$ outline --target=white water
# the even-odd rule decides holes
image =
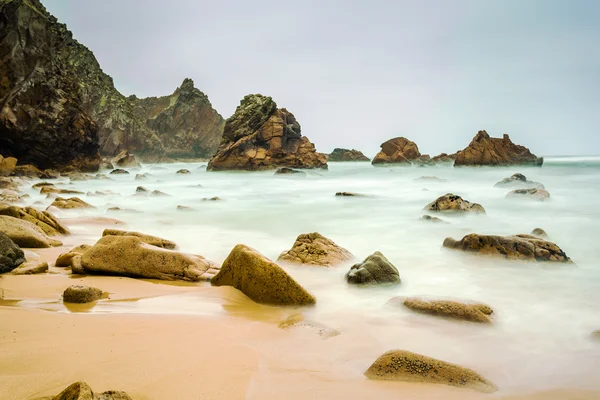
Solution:
[[[372,167],[369,163],[330,163],[330,171],[307,171],[307,177],[275,177],[272,172],[208,172],[198,164],[147,165],[129,175],[108,175],[113,179],[66,183],[64,187],[85,192],[110,189],[120,196],[80,196],[95,206],[95,210],[58,212],[58,217],[105,216],[124,220],[131,229],[175,240],[183,250],[221,263],[236,243],[248,244],[272,259],[291,246],[298,234],[318,231],[362,259],[378,249],[399,269],[403,284],[391,288],[349,288],[343,277],[350,265],[334,269],[286,267],[289,272],[318,299],[318,306],[308,312],[311,318],[341,331],[356,340],[355,345],[332,361],[345,370],[360,371],[385,349],[401,348],[471,366],[506,390],[541,389],[555,387],[600,388],[600,344],[589,337],[591,332],[600,328],[600,248],[597,237],[600,232],[600,157],[548,158],[543,168],[455,168],[447,167],[409,168]],[[441,245],[447,235],[459,239],[469,232],[505,235],[529,232],[539,226],[575,261],[576,266],[513,262],[445,250]],[[496,312],[493,326],[447,321],[384,306],[391,297],[411,295],[446,296],[488,303]],[[484,206],[488,215],[460,217],[442,216],[450,224],[436,224],[419,220],[426,204],[449,191]],[[508,189],[494,188],[496,181],[520,171],[532,180],[542,182],[551,194],[551,201],[541,202],[505,199]],[[189,295],[139,301],[137,307],[114,312],[159,312],[184,313],[205,312],[201,298]],[[144,197],[132,196],[139,185],[169,193],[172,197]],[[334,197],[336,191],[350,191],[371,195],[367,198]],[[93,243],[96,238],[84,227],[74,227],[74,233],[84,235]],[[414,181],[422,175],[442,177],[446,182]],[[112,206],[134,209],[140,213],[106,212]],[[31,189],[31,203],[41,200],[45,204],[52,202]],[[134,181],[135,173],[151,173],[149,180]],[[194,212],[176,212],[176,205],[193,206]],[[175,175],[179,168],[190,168],[191,175]],[[200,201],[217,195],[223,201]]]

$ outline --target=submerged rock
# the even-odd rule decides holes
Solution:
[[[469,145],[463,150],[457,152],[454,166],[499,166],[522,165],[534,165],[541,166],[543,162],[543,158],[539,158],[530,152],[526,147],[514,144],[510,139],[508,135],[504,133],[503,138],[491,138],[485,130],[478,132]]]
[[[47,248],[53,246],[59,246],[63,244],[59,241],[48,237],[42,229],[34,224],[28,221],[4,215],[0,217],[0,232],[4,232],[16,245],[26,248]]]
[[[102,236],[134,236],[139,238],[143,242],[150,245],[167,249],[173,250],[177,248],[177,244],[169,240],[154,236],[138,232],[113,229],[104,229]]]
[[[281,253],[277,260],[285,262],[310,265],[329,266],[333,266],[353,259],[354,257],[349,251],[339,246],[329,239],[316,232],[313,233],[301,234],[297,238],[291,249]]]
[[[471,369],[466,368],[440,360],[403,350],[393,350],[385,353],[378,358],[369,368],[364,375],[370,379],[443,384],[460,387],[463,387],[487,393],[496,391],[497,387],[492,383]]]
[[[479,303],[468,303],[451,300],[435,299],[434,300],[415,297],[407,298],[395,298],[389,301],[392,304],[400,303],[411,310],[426,314],[481,323],[491,323],[493,319],[489,318],[493,311],[489,306]]]
[[[67,228],[60,223],[52,214],[46,211],[41,211],[31,207],[24,207],[12,206],[4,204],[0,204],[0,215],[5,215],[31,222],[43,230],[46,234],[51,236],[66,235],[70,233]]]
[[[495,184],[495,187],[506,187],[529,188],[535,188],[544,189],[544,185],[538,182],[531,181],[526,178],[522,173],[516,173],[511,176],[503,179]]]
[[[170,195],[166,193],[159,190],[154,190],[149,194],[152,196],[159,197],[170,196]]]
[[[450,193],[441,196],[424,208],[426,211],[437,212],[448,212],[465,213],[469,212],[474,213],[481,213],[485,214],[485,209],[479,204],[470,202],[457,195]]]
[[[448,180],[434,176],[422,176],[418,178],[413,179],[416,181],[438,182],[445,182]]]
[[[191,207],[182,205],[177,205],[176,210],[182,212],[196,211],[195,210],[195,209]]]
[[[100,289],[92,287],[79,285],[72,285],[65,290],[63,294],[63,301],[70,303],[87,303],[92,302],[98,300],[102,297],[103,293]]]
[[[126,170],[122,169],[118,168],[119,169],[115,169],[110,172],[111,176],[113,174],[131,174]]]
[[[176,174],[190,174],[191,172],[187,169],[181,169],[177,171]]]
[[[278,167],[305,168],[327,168],[327,160],[324,154],[316,152],[315,147],[306,137],[301,135],[301,129],[293,114],[285,109],[278,109],[276,104],[271,97],[255,94],[244,97],[234,114],[226,121],[222,140],[216,153],[211,159],[207,167],[208,171],[231,170],[261,170],[274,169]]]
[[[311,305],[316,303],[316,299],[301,286],[279,266],[257,251],[247,246],[238,244],[234,248],[223,263],[220,271],[211,281],[212,286],[232,286],[239,290],[251,299],[258,303],[274,305],[297,306]]]
[[[428,221],[436,223],[447,223],[447,222],[437,217],[427,215],[423,215],[418,219],[424,221]]]
[[[555,244],[533,236],[521,234],[513,236],[500,236],[488,235],[470,234],[457,241],[452,238],[446,238],[443,243],[443,247],[454,249],[483,254],[503,256],[504,258],[525,260],[543,262],[561,262],[563,263],[571,261],[564,251]]]
[[[291,174],[300,175],[305,175],[307,174],[303,171],[298,170],[290,168],[284,167],[282,168],[278,168],[275,172],[274,174],[277,175],[287,175]]]
[[[346,276],[347,282],[353,284],[399,284],[401,280],[397,269],[381,252],[377,251],[369,256],[363,261],[352,266]]]
[[[542,229],[540,228],[536,228],[532,230],[531,235],[544,238],[548,237],[547,233]]]
[[[135,179],[136,180],[145,180],[151,175],[147,173],[143,173],[141,174],[136,174]]]
[[[49,207],[56,207],[60,209],[75,209],[96,208],[79,198],[75,197],[67,198],[57,197]]]
[[[532,188],[528,189],[517,189],[510,192],[505,197],[512,198],[522,198],[540,201],[545,201],[550,199],[550,193],[544,189]]]
[[[26,261],[23,250],[16,244],[15,244],[11,238],[4,233],[0,231],[0,274],[3,273],[9,272],[13,270]]]
[[[340,335],[340,332],[317,322],[305,320],[303,316],[299,315],[294,315],[279,324],[278,327],[284,330],[291,331],[295,331],[302,330],[309,331],[313,332],[320,337],[325,340]]]
[[[328,157],[328,161],[336,162],[353,161],[369,161],[371,160],[361,152],[355,149],[351,149],[335,148],[332,152]]]
[[[413,142],[403,137],[396,137],[381,144],[381,151],[376,155],[372,161],[372,165],[385,164],[410,164],[410,162],[418,159],[421,155],[416,144]]]

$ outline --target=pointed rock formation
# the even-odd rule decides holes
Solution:
[[[410,164],[410,162],[419,159],[421,155],[416,144],[413,142],[403,137],[396,137],[381,144],[381,151],[376,155],[372,161],[372,165],[385,164]]]
[[[316,152],[315,147],[306,137],[301,135],[301,128],[294,115],[284,108],[278,109],[272,98],[258,94],[244,96],[233,115],[226,121],[222,140],[216,153],[208,164],[207,169],[211,171],[228,170],[266,170],[280,167],[303,168],[327,168],[327,158],[324,154]]]
[[[299,235],[296,240],[291,249],[281,253],[277,261],[281,261],[290,263],[307,265],[332,266],[351,260],[353,256],[349,251],[341,247],[331,240],[316,232]]]
[[[530,152],[526,147],[514,144],[510,139],[508,135],[504,133],[503,138],[491,138],[486,131],[483,130],[478,132],[469,145],[463,150],[457,152],[454,166],[481,166],[485,165],[490,166],[529,165],[534,165],[541,166],[543,163],[543,158],[539,158]]]
[[[358,150],[352,149],[335,148],[332,153],[328,157],[328,161],[336,162],[349,161],[369,161],[371,160]]]

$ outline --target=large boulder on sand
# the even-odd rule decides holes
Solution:
[[[490,393],[497,390],[496,386],[473,370],[440,360],[403,350],[393,350],[385,353],[378,358],[369,368],[364,375],[370,379],[443,384],[460,387],[468,388],[482,392]]]
[[[491,138],[485,130],[478,132],[469,145],[464,149],[456,153],[456,157],[454,166],[499,166],[522,165],[534,165],[541,166],[543,163],[543,158],[539,158],[530,152],[526,147],[514,144],[510,139],[508,135],[504,133],[503,138]]]
[[[301,135],[301,128],[294,115],[285,109],[278,109],[276,104],[271,97],[256,94],[245,96],[233,115],[226,121],[221,142],[217,151],[208,164],[207,170],[211,171],[228,170],[261,170],[274,169],[278,167],[305,168],[327,168],[327,158],[324,154],[316,152],[315,147],[307,137]]]
[[[516,173],[511,176],[505,178],[498,182],[493,186],[498,187],[521,188],[535,188],[544,189],[544,185],[538,182],[528,180],[522,173]]]
[[[441,196],[431,203],[426,206],[423,210],[434,212],[444,212],[467,213],[481,213],[485,214],[485,209],[479,204],[470,202],[457,195],[450,193]]]
[[[102,297],[103,293],[100,289],[92,287],[80,285],[72,285],[65,290],[63,294],[63,301],[70,303],[85,303],[92,302],[98,300]]]
[[[20,265],[25,262],[25,258],[23,250],[11,240],[11,238],[4,233],[0,231],[0,273],[4,273],[9,272],[13,270]]]
[[[274,305],[304,306],[316,303],[316,299],[301,286],[279,266],[257,251],[245,245],[237,244],[223,263],[220,271],[211,281],[212,286],[232,286],[239,290],[251,299],[258,303]]]
[[[78,209],[95,208],[95,207],[77,197],[65,198],[57,197],[49,207],[56,207],[60,209]]]
[[[328,155],[328,161],[336,162],[353,161],[370,161],[370,159],[364,155],[361,151],[353,149],[336,148]]]
[[[0,215],[5,215],[31,222],[43,230],[46,234],[51,236],[60,235],[66,235],[70,233],[67,228],[62,225],[52,214],[46,211],[41,211],[31,207],[23,207],[13,206],[6,204],[0,204]]]
[[[346,275],[346,280],[352,284],[399,284],[401,281],[398,270],[383,254],[377,251],[369,256],[363,261],[352,266],[348,273]]]
[[[48,237],[41,228],[30,222],[5,215],[0,216],[0,232],[4,232],[16,244],[21,247],[28,248],[47,248],[53,246],[59,246],[63,244],[59,241]]]
[[[95,394],[87,383],[83,382],[75,382],[69,386],[56,396],[47,400],[133,400],[124,392],[111,390],[99,394]]]
[[[282,252],[277,261],[301,264],[325,266],[333,266],[350,260],[354,257],[349,251],[339,246],[329,239],[316,232],[313,233],[301,234],[297,238],[291,249],[286,251]]]
[[[373,165],[384,164],[410,164],[410,162],[418,159],[421,155],[416,144],[413,142],[403,137],[396,137],[381,144],[381,151],[373,158],[372,163]]]
[[[550,199],[550,193],[544,189],[532,188],[527,189],[516,189],[510,192],[505,196],[508,198],[525,199],[541,201],[545,201]]]
[[[429,299],[418,297],[412,297],[404,298],[398,297],[390,300],[388,303],[394,305],[399,303],[408,308],[414,311],[425,314],[462,320],[480,323],[491,323],[492,320],[490,316],[493,312],[492,308],[484,304],[461,302],[453,300],[437,299]]]
[[[99,273],[111,275],[118,275],[141,278],[168,280],[178,280],[197,281],[208,280],[213,277],[218,270],[218,266],[212,262],[200,256],[186,254],[146,244],[137,236],[104,236],[81,256],[81,265],[84,271],[91,273]]]
[[[489,235],[469,234],[458,241],[451,238],[446,238],[443,243],[443,247],[476,253],[502,256],[508,259],[514,259],[544,262],[570,262],[570,259],[563,250],[559,248],[556,244],[539,238],[534,236],[522,234],[511,236],[499,236]]]
[[[119,230],[115,229],[104,229],[102,236],[134,236],[139,238],[142,242],[150,245],[167,249],[173,250],[177,248],[177,244],[169,240],[154,236],[145,234],[139,232]]]

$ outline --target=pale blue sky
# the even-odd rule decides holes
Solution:
[[[150,96],[170,94],[185,77],[191,77],[224,117],[228,117],[246,93],[261,93],[272,96],[280,106],[288,108],[300,121],[303,133],[322,151],[329,152],[335,147],[359,148],[372,157],[381,142],[395,136],[405,136],[418,144],[422,153],[452,152],[465,147],[480,128],[497,137],[507,132],[515,142],[528,146],[538,155],[575,154],[600,154],[600,1],[504,0],[291,1],[257,0],[250,1],[162,0],[42,0],[50,12],[73,31],[75,37],[93,51],[105,72],[112,76],[118,89],[126,95]]]

